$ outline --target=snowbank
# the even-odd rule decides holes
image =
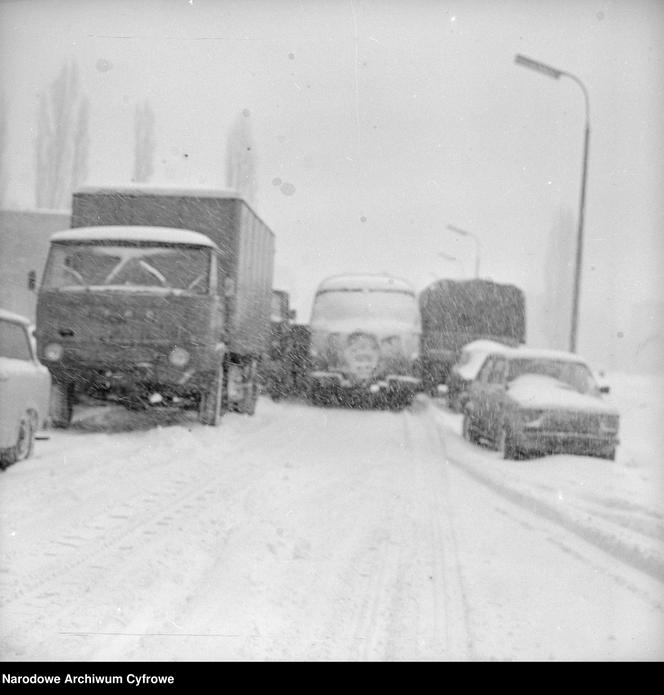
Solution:
[[[433,415],[445,433],[449,461],[485,485],[514,502],[561,526],[655,578],[664,582],[664,464],[662,460],[664,433],[661,424],[664,420],[664,376],[616,374],[609,377],[613,393],[606,399],[617,408],[621,416],[620,437],[621,441],[615,462],[584,456],[558,455],[511,461],[500,460],[497,453],[469,443],[461,438],[461,416],[442,409],[433,409]]]

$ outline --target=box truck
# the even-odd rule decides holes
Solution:
[[[257,374],[259,361],[268,348],[275,235],[236,192],[137,186],[119,187],[84,187],[73,194],[71,228],[54,234],[38,295],[36,331],[39,358],[51,371],[53,386],[51,422],[56,427],[68,427],[77,391],[117,401],[132,409],[158,404],[197,408],[200,423],[216,426],[226,409],[253,414],[258,393]]]

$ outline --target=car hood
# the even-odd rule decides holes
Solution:
[[[508,386],[508,395],[521,406],[528,408],[559,409],[592,412],[618,415],[617,409],[603,400],[600,396],[579,393],[566,383],[544,375],[527,374],[513,380]]]
[[[0,356],[0,380],[5,380],[11,377],[21,377],[24,375],[33,375],[37,372],[44,374],[48,374],[48,369],[40,364],[36,364],[30,361]]]

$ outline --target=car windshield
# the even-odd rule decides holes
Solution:
[[[510,359],[509,366],[508,382],[521,376],[529,374],[544,375],[565,383],[577,392],[585,394],[589,393],[596,394],[599,390],[590,370],[585,364],[571,361],[540,358]]]
[[[419,317],[419,309],[414,295],[406,292],[371,290],[335,290],[321,292],[316,297],[312,313],[312,323],[321,322],[331,322],[348,319],[369,319],[388,320],[405,323],[411,325],[416,325]]]
[[[43,284],[46,289],[61,288],[72,289],[93,288],[140,289],[153,288],[182,290],[200,294],[207,294],[210,262],[210,249],[177,245],[114,242],[110,243],[80,243],[54,244],[50,252]]]
[[[0,320],[0,357],[23,360],[28,360],[32,357],[27,333],[24,327],[16,322]]]

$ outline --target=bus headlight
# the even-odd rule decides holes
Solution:
[[[190,359],[190,355],[188,351],[183,348],[176,347],[169,353],[169,361],[172,365],[176,367],[181,368],[185,367],[188,363]]]
[[[59,361],[62,357],[64,352],[63,345],[56,343],[48,343],[44,349],[44,356],[46,360],[50,361],[55,362]]]

